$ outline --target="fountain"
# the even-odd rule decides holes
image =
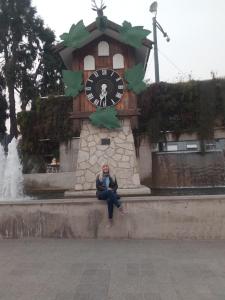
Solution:
[[[5,153],[3,148],[0,143],[0,172],[1,176],[0,183],[0,199],[1,197],[3,182],[3,175],[5,167]]]
[[[24,199],[23,188],[23,181],[22,166],[20,162],[17,150],[17,140],[14,138],[8,146],[8,155],[5,155],[4,151],[2,146],[0,146],[0,172],[1,176],[0,181],[0,201],[11,201],[20,200]]]

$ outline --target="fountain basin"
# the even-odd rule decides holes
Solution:
[[[107,208],[104,202],[93,198],[62,199],[10,202],[0,202],[0,238],[25,238],[29,237],[42,238],[114,238],[147,239],[151,238],[164,239],[225,239],[225,195],[198,195],[196,196],[162,196],[123,197],[123,202],[128,214],[122,217],[115,208],[114,223],[113,227],[109,229],[106,227],[107,221]]]

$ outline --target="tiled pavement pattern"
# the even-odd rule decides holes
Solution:
[[[144,241],[138,240],[61,240],[36,239],[32,240],[0,240],[0,300],[225,300],[225,241],[170,241],[148,240]]]

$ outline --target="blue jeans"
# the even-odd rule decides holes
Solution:
[[[118,209],[121,205],[122,204],[118,201],[120,197],[118,195],[116,192],[117,191],[109,190],[104,190],[106,191],[98,192],[98,199],[101,200],[105,200],[107,201],[108,209],[108,215],[109,219],[112,219],[113,217],[113,205],[115,205]]]

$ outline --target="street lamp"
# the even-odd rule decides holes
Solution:
[[[157,35],[157,29],[161,32],[168,42],[170,41],[170,39],[168,35],[163,29],[162,27],[156,19],[158,2],[154,1],[150,6],[150,7],[149,11],[152,13],[156,13],[155,14],[152,20],[153,20],[153,30],[154,48],[154,55],[155,73],[155,82],[158,83],[159,83],[159,69],[158,52]]]

